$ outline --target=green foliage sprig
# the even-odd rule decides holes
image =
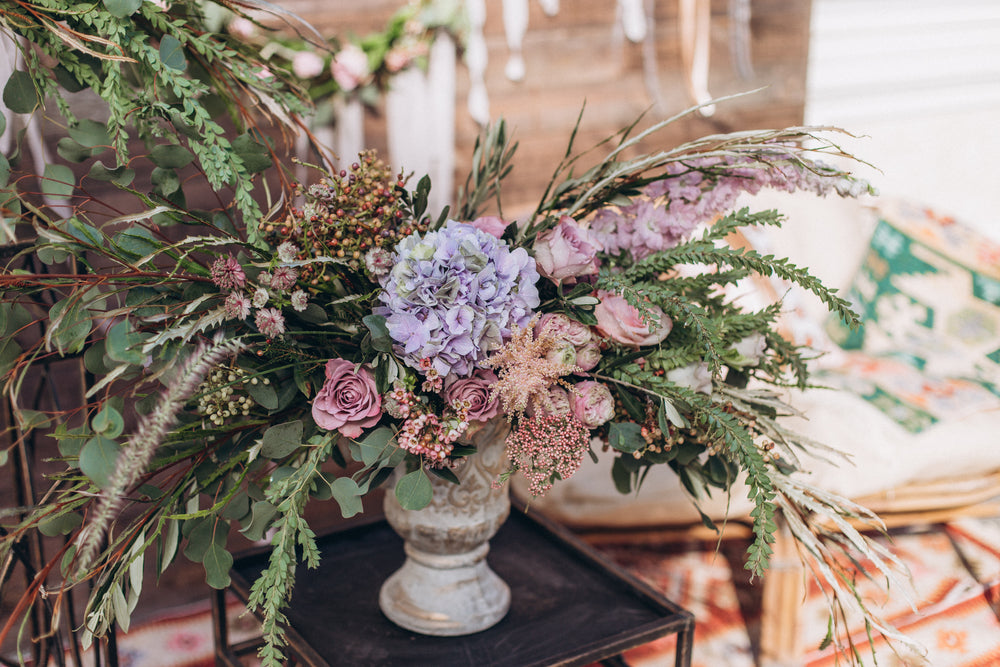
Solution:
[[[277,667],[283,663],[285,656],[281,650],[285,643],[283,627],[287,620],[282,610],[290,600],[295,580],[296,566],[300,559],[310,568],[318,567],[320,557],[314,534],[302,515],[316,481],[321,478],[320,465],[330,457],[333,438],[328,438],[308,448],[301,464],[268,488],[267,499],[273,506],[280,517],[274,524],[275,533],[271,543],[273,547],[267,567],[253,584],[247,604],[251,611],[260,610],[263,617],[262,628],[265,644],[258,654],[264,665]]]

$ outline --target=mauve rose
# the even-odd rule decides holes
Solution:
[[[367,54],[357,46],[352,44],[348,44],[334,56],[330,67],[332,76],[343,91],[348,92],[352,91],[364,82],[370,74]]]
[[[633,346],[644,346],[657,344],[666,338],[672,327],[672,322],[659,307],[650,304],[649,309],[659,321],[652,323],[655,328],[650,330],[649,326],[641,321],[639,310],[630,305],[621,295],[599,290],[595,295],[601,302],[595,306],[594,314],[598,322],[595,328],[601,335],[623,344]]]
[[[294,74],[301,79],[310,79],[315,77],[322,73],[324,66],[323,59],[317,54],[310,51],[299,51],[292,57],[292,69]]]
[[[584,381],[575,385],[570,397],[570,404],[573,415],[588,428],[595,428],[605,423],[613,418],[615,413],[615,401],[609,389],[603,384],[593,381]]]
[[[365,428],[375,425],[382,415],[381,397],[377,390],[372,373],[365,365],[355,369],[355,364],[346,360],[337,358],[328,361],[325,369],[326,381],[314,399],[312,407],[312,416],[317,425],[326,430],[337,430],[343,435],[350,438],[357,438]]]
[[[685,387],[693,391],[711,395],[712,389],[712,375],[707,362],[698,362],[682,367],[676,368],[669,371],[665,374],[665,378],[672,383]]]
[[[508,223],[496,216],[481,216],[470,223],[472,226],[497,238],[501,238],[508,224]]]
[[[444,400],[450,404],[460,400],[468,401],[469,407],[468,417],[470,421],[486,421],[496,416],[499,410],[499,402],[496,396],[491,396],[491,389],[498,379],[496,375],[491,371],[483,369],[477,369],[472,376],[446,381],[443,393]]]
[[[596,254],[600,249],[600,245],[592,235],[589,230],[583,227],[571,217],[563,216],[555,227],[539,235],[534,243],[534,252],[538,270],[540,274],[558,283],[584,275],[593,275],[597,273]]]

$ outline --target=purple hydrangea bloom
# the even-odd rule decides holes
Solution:
[[[539,277],[534,260],[523,248],[510,249],[505,242],[466,223],[449,221],[441,230],[407,236],[396,246],[393,269],[379,280],[383,289],[378,298],[382,304],[373,311],[384,316],[396,353],[411,367],[419,369],[422,358],[430,360],[432,368],[441,376],[470,374],[510,336],[512,326],[526,326],[539,302],[536,284]]]

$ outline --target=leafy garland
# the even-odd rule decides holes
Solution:
[[[238,41],[198,28],[205,21],[200,2],[174,2],[168,14],[153,2],[118,0],[96,5],[48,0],[30,4],[11,0],[0,6],[0,19],[5,29],[21,36],[36,48],[23,49],[26,70],[15,72],[4,87],[4,101],[14,113],[31,113],[44,99],[53,98],[70,129],[70,136],[60,141],[60,156],[79,163],[111,147],[114,153],[112,165],[94,164],[88,175],[126,188],[134,175],[131,137],[140,138],[149,152],[146,156],[160,170],[154,177],[155,195],[183,208],[183,190],[175,174],[195,158],[212,189],[232,188],[234,209],[243,217],[258,218],[262,212],[253,195],[254,173],[271,164],[254,158],[269,152],[261,132],[245,134],[230,142],[231,133],[210,109],[213,91],[228,91],[227,99],[233,103],[229,119],[238,128],[256,128],[260,109],[280,110],[282,122],[290,122],[290,113],[304,113],[310,103],[291,77],[262,76],[263,66],[256,53]],[[108,116],[105,130],[99,122],[77,119],[64,95],[90,88],[105,102]],[[46,175],[57,181],[73,174],[64,167]],[[58,64],[45,67],[43,57]]]

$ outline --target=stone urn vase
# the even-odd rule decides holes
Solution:
[[[427,507],[417,511],[403,509],[392,492],[385,494],[384,508],[388,523],[404,539],[406,559],[402,567],[388,578],[380,589],[379,607],[389,619],[403,628],[426,635],[453,636],[471,634],[491,627],[504,617],[510,606],[510,588],[489,567],[486,561],[490,540],[509,515],[510,503],[508,485],[494,488],[493,483],[506,468],[505,440],[510,428],[505,419],[498,418],[486,423],[462,442],[478,448],[455,472],[462,483],[458,485],[432,475],[433,499]]]

